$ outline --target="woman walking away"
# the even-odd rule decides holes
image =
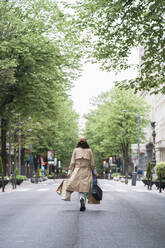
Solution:
[[[85,211],[86,207],[85,208],[86,200],[86,195],[89,191],[91,183],[93,179],[93,175],[96,175],[96,169],[93,156],[91,149],[90,149],[85,137],[81,137],[83,138],[80,138],[76,148],[74,149],[71,160],[68,174],[70,178],[69,177],[67,188],[66,190],[71,192],[76,191],[74,192],[79,192],[80,206],[80,211]]]

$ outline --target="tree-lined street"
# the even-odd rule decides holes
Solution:
[[[0,194],[0,235],[1,247],[9,248],[14,247],[21,248],[19,247],[29,248],[33,247],[58,248],[62,248],[66,247],[71,248],[88,248],[92,247],[101,248],[112,247],[110,248],[124,247],[137,248],[141,247],[150,248],[164,248],[165,243],[164,238],[164,222],[165,214],[164,209],[165,197],[165,193],[160,194],[157,190],[148,191],[141,182],[137,182],[137,187],[131,186],[131,182],[127,185],[120,182],[116,182],[107,180],[98,180],[103,190],[103,200],[100,205],[87,205],[87,209],[84,213],[79,211],[79,202],[77,193],[73,193],[71,202],[62,201],[55,191],[61,180],[50,180],[39,184],[31,184],[26,182],[15,191],[10,191]]]
[[[165,30],[164,19],[165,8],[164,1],[160,0],[141,1],[135,0],[117,0],[113,1],[101,0],[68,0],[64,1],[40,0],[8,0],[0,2],[0,192],[0,248],[103,248],[165,248],[165,242],[165,191],[165,79],[164,46]],[[108,83],[114,87],[91,98],[91,109],[84,115],[80,110],[76,113],[71,96],[71,91],[77,80],[82,74],[83,64],[96,63],[102,71],[114,73],[128,72],[128,77],[116,81],[110,75]],[[81,210],[78,194],[73,193],[69,202],[62,201],[56,190],[62,179],[71,176],[75,176],[74,172],[89,169],[84,177],[77,177],[79,182],[89,177],[88,187],[80,191]],[[92,178],[90,166],[94,177],[98,177],[98,181],[103,191],[103,199],[99,205],[88,204],[85,213],[85,194],[89,189]],[[97,88],[94,72],[92,77],[87,79],[87,85],[76,96],[84,96],[83,101],[84,107],[91,84]],[[89,155],[85,154],[72,153],[75,147],[86,149],[92,148]],[[129,60],[135,50],[139,52],[139,57],[134,60]],[[83,129],[79,124],[79,119],[82,115],[86,124]],[[99,82],[102,87],[103,76]],[[131,69],[130,75],[127,69]]]

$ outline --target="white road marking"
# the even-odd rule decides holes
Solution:
[[[32,190],[31,188],[25,188],[16,190],[18,192],[24,192]]]
[[[42,188],[40,189],[36,190],[38,191],[47,191],[51,189],[48,188]]]
[[[117,192],[128,192],[128,190],[118,189],[114,190]]]

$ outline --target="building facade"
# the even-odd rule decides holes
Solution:
[[[140,148],[140,167],[144,170],[146,170],[147,163],[148,161],[152,161],[153,157],[153,150],[155,146],[155,155],[156,163],[161,162],[161,161],[165,162],[165,95],[159,94],[156,95],[144,92],[140,95],[143,97],[150,107],[150,111],[149,116],[150,123],[147,128],[145,128],[146,138],[145,144],[144,143],[142,147],[143,147],[142,151]],[[142,56],[144,55],[144,48],[140,46],[139,51],[139,65],[143,64]],[[153,133],[153,129],[151,125],[151,123],[155,123],[155,131],[156,137],[155,135],[155,140],[154,142]],[[135,149],[131,149],[135,151],[137,150]],[[144,144],[145,148],[144,150]]]
[[[146,94],[145,97],[145,99],[147,102],[151,107],[150,118],[151,122],[155,122],[155,129],[156,135],[155,139],[156,157],[156,162],[158,162],[165,161],[165,95],[160,94],[156,95],[152,95]],[[146,145],[152,144],[153,143],[152,130],[151,125],[146,128],[146,140],[148,141]]]

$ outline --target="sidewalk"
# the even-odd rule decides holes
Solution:
[[[27,185],[28,186],[32,184],[30,181],[30,179],[25,181],[20,185],[16,185],[16,188],[13,189],[13,187],[12,183],[8,183],[5,187],[4,192],[2,192],[2,188],[0,188],[0,194],[3,193],[1,194],[5,193],[12,192],[19,190]]]
[[[45,181],[39,182],[36,184],[37,183],[33,183],[32,184],[31,179],[27,179],[26,181],[22,182],[22,184],[20,185],[16,185],[16,187],[14,190],[12,185],[13,184],[9,183],[5,186],[4,192],[2,192],[2,188],[0,188],[0,194],[2,194],[16,191],[20,191],[20,189],[31,187],[34,187],[40,184],[42,185],[43,183],[43,185],[47,184],[45,185],[54,184],[58,184],[56,185],[60,184],[60,183],[62,179],[48,179]]]
[[[159,189],[157,189],[155,185],[153,185],[151,190],[147,188],[149,187],[147,185],[146,187],[142,181],[136,181],[136,185],[132,185],[132,180],[130,179],[128,180],[128,184],[123,183],[125,182],[110,180],[106,179],[104,180],[107,184],[109,181],[109,184],[113,185],[115,188],[115,185],[121,186],[120,188],[124,190],[131,191],[136,191],[141,192],[152,193],[165,196],[165,190],[162,189],[160,194]]]

